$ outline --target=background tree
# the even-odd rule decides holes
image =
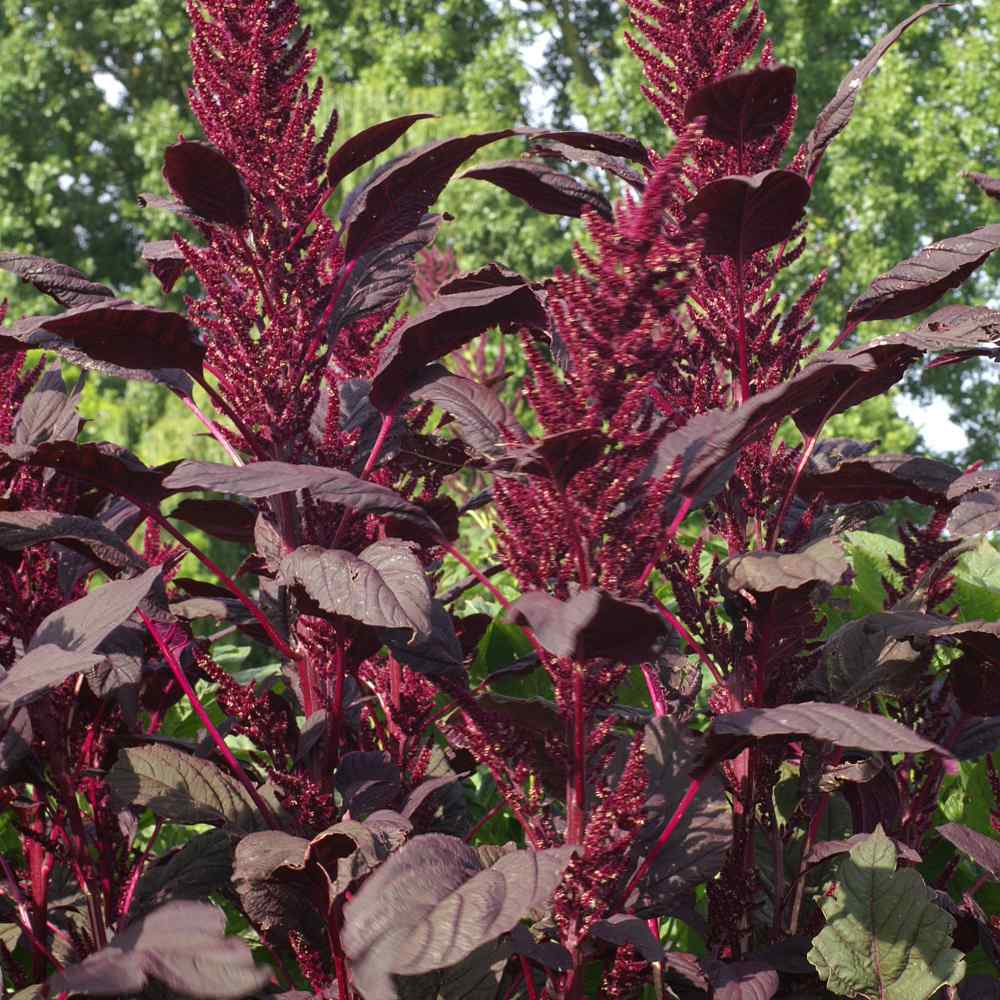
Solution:
[[[134,197],[142,190],[161,190],[162,149],[180,132],[197,135],[184,101],[187,25],[181,6],[134,0],[96,6],[83,0],[0,1],[0,245],[62,259],[142,300],[162,302],[162,293],[137,260],[140,240],[167,237],[177,220],[139,209]],[[338,0],[304,0],[302,13],[314,26],[328,107],[339,107],[341,139],[376,120],[419,110],[442,115],[412,130],[398,150],[439,135],[512,123],[585,127],[633,133],[660,150],[671,141],[649,104],[634,100],[641,69],[624,44],[624,6],[605,0],[393,0],[375,5]],[[794,273],[805,277],[832,254],[837,263],[817,307],[823,337],[832,338],[845,308],[872,277],[931,241],[996,220],[994,208],[960,176],[963,170],[996,170],[997,118],[986,110],[1000,92],[1000,65],[994,55],[1000,28],[1000,0],[970,1],[927,17],[908,32],[864,89],[850,128],[827,158],[811,204],[810,245]],[[914,8],[910,0],[769,0],[765,5],[778,58],[804,68],[797,139],[801,139],[847,70],[880,34]],[[441,205],[456,217],[442,235],[462,266],[495,257],[534,276],[567,259],[566,221],[538,216],[487,184],[455,184]],[[940,392],[969,436],[968,458],[994,458],[1000,437],[1000,388],[985,365],[940,370],[907,388],[924,402]],[[87,402],[91,416],[121,421],[120,407],[149,418],[154,404],[147,386],[99,387],[94,383]],[[910,445],[915,432],[883,402],[853,419],[892,450]],[[45,306],[1,275],[0,289],[11,297],[11,316]],[[957,298],[988,300],[1000,270],[988,266]],[[161,430],[157,425],[139,447],[145,460],[156,461]],[[486,160],[518,154],[521,143],[492,149]],[[868,335],[879,333],[893,324],[869,324]]]

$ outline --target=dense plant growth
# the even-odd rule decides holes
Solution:
[[[205,138],[181,138],[164,153],[165,193],[142,196],[147,209],[174,212],[186,234],[142,249],[166,292],[190,268],[203,290],[180,314],[137,304],[53,260],[6,253],[0,263],[54,299],[64,311],[18,319],[0,332],[0,768],[3,800],[0,959],[6,990],[21,998],[47,994],[429,998],[708,996],[733,998],[990,996],[999,939],[989,912],[1000,897],[1000,781],[990,755],[999,747],[997,551],[982,536],[1000,526],[999,476],[821,435],[829,418],[890,389],[912,365],[997,355],[1000,312],[945,305],[905,333],[845,347],[861,323],[919,314],[961,283],[1000,246],[1000,224],[941,240],[879,277],[848,309],[835,349],[817,354],[809,315],[825,275],[792,302],[778,291],[783,270],[803,251],[808,203],[828,146],[849,123],[858,89],[902,31],[938,4],[926,5],[882,39],[847,78],[799,150],[786,155],[796,113],[794,70],[775,61],[758,4],[721,0],[661,4],[634,0],[635,49],[666,131],[661,153],[617,133],[494,131],[431,141],[354,180],[422,116],[400,116],[336,143],[337,119],[315,126],[322,91],[294,0],[189,0],[194,76],[189,100]],[[468,170],[546,213],[583,217],[589,234],[572,270],[535,285],[497,261],[463,274],[430,247],[443,220],[430,207],[474,152],[522,134],[530,155]],[[115,443],[80,444],[76,397],[55,362],[25,360],[38,347],[81,368],[154,383],[180,397],[219,446],[221,462],[184,460],[150,469]],[[441,363],[494,328],[527,362],[525,383],[509,387],[487,349],[449,368]],[[187,525],[242,547],[242,564],[230,576],[189,539]],[[497,561],[479,566],[464,547],[465,525],[477,516],[495,531]],[[613,205],[566,167],[610,172],[625,192]],[[214,576],[211,584],[178,574],[190,553]],[[973,174],[985,194],[997,196],[998,181]]]

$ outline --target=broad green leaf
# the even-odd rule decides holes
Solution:
[[[108,773],[107,780],[117,798],[123,803],[150,808],[157,816],[165,820],[187,824],[210,823],[236,832],[249,833],[262,828],[262,822],[253,803],[240,785],[212,762],[191,756],[171,747],[160,745],[132,748],[122,751],[113,767]]]
[[[943,985],[956,985],[966,972],[963,955],[951,947],[955,919],[933,903],[924,881],[914,869],[896,870],[897,850],[879,825],[871,836],[855,847],[839,869],[836,889],[820,904],[827,926],[815,937],[808,958],[830,991],[841,996],[871,998],[879,1000],[929,1000]]]

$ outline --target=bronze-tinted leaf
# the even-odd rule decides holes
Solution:
[[[220,150],[207,142],[182,140],[165,148],[163,175],[172,192],[180,201],[205,222],[228,225],[241,230],[248,225],[250,204],[249,193],[238,170]]]
[[[0,268],[11,272],[23,281],[30,284],[66,308],[72,308],[115,297],[114,292],[105,285],[92,281],[76,269],[48,258],[0,251]]]
[[[777,590],[793,590],[817,584],[833,586],[839,583],[849,568],[841,543],[834,538],[822,538],[812,543],[800,552],[779,553],[771,551],[758,551],[732,557],[719,566],[719,580],[724,589],[734,593],[744,590],[757,594],[770,593]]]
[[[958,287],[1000,247],[1000,223],[926,246],[914,256],[874,279],[866,291],[850,306],[846,318],[847,323],[900,318],[922,311],[932,305],[948,291]]]
[[[613,216],[610,203],[602,193],[587,187],[569,175],[529,160],[504,160],[476,167],[465,172],[460,179],[473,179],[484,180],[497,186],[518,198],[540,213],[579,218],[585,208],[591,209],[610,222]]]
[[[704,216],[704,253],[711,255],[723,255],[738,259],[780,243],[789,237],[801,218],[812,189],[801,175],[788,170],[767,170],[752,176],[737,175],[725,177],[707,184],[685,206],[686,217],[692,221]]]
[[[255,508],[235,501],[217,500],[206,500],[185,498],[170,513],[170,517],[184,521],[212,536],[223,540],[249,545],[253,540],[257,512]]]
[[[47,368],[19,408],[13,424],[13,440],[15,445],[26,453],[47,441],[74,441],[82,423],[77,410],[80,395],[86,380],[86,373],[82,372],[71,391],[66,390],[62,374],[58,367]]]
[[[540,140],[556,142],[581,152],[594,152],[635,162],[647,167],[651,165],[649,150],[640,140],[620,133],[578,130],[536,132],[534,137]]]
[[[794,98],[796,73],[791,66],[759,67],[746,73],[738,73],[706,85],[694,91],[685,104],[684,120],[689,123],[698,118],[704,118],[704,134],[736,146],[744,142],[757,141],[774,135],[787,119]]]

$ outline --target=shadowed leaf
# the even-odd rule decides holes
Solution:
[[[43,644],[35,647],[14,663],[4,677],[0,678],[0,710],[7,715],[36,700],[74,674],[87,671],[101,662],[103,657],[94,653],[77,650],[66,650],[52,644]],[[12,735],[12,745],[16,745],[16,736]]]
[[[164,293],[170,293],[177,281],[187,268],[189,264],[174,240],[170,239],[142,243],[141,258],[147,265],[150,271],[158,280]]]
[[[600,939],[621,946],[632,946],[647,962],[657,962],[663,959],[664,949],[645,921],[635,916],[620,913],[596,922],[591,928],[590,934]]]
[[[416,317],[403,324],[383,346],[370,394],[371,404],[382,413],[391,413],[406,395],[413,380],[427,364],[459,348],[493,326],[512,324],[544,329],[547,324],[546,313],[538,296],[523,279],[517,285],[509,282],[459,292],[439,290],[438,296]]]
[[[367,1000],[391,1000],[397,995],[390,976],[395,973],[413,974],[449,967],[512,928],[527,912],[545,903],[557,886],[573,852],[573,847],[516,851],[503,856],[491,867],[483,870],[477,852],[456,838],[430,833],[413,839],[384,863],[345,907],[344,946],[350,960],[356,985]]]
[[[239,467],[207,462],[181,461],[162,481],[168,491],[205,490],[234,494],[253,499],[259,499],[296,491],[308,489],[315,499],[346,506],[359,513],[385,514],[413,520],[434,532],[437,527],[423,509],[403,498],[389,488],[362,480],[344,470],[271,461],[255,462]]]
[[[53,367],[46,370],[20,407],[13,423],[13,438],[15,446],[25,451],[48,441],[73,441],[76,437],[82,422],[77,411],[77,406],[87,375],[83,371],[71,391],[67,391],[60,370]]]

